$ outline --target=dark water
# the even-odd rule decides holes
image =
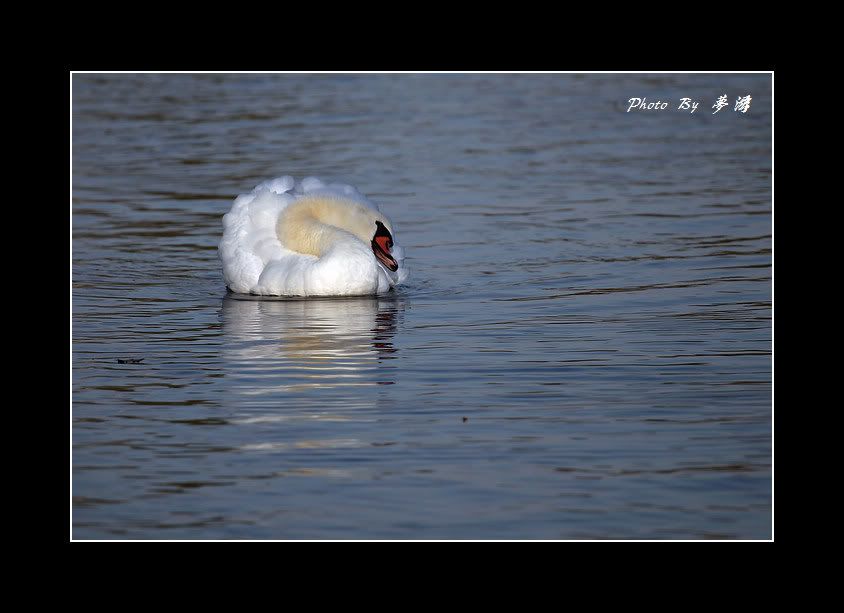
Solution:
[[[456,539],[767,539],[772,537],[771,76],[765,75],[90,75],[72,77],[73,231],[73,417],[72,518],[74,539]],[[383,298],[247,301],[226,295],[216,251],[224,215],[236,195],[282,173],[353,183],[392,215],[413,273],[407,286]],[[667,111],[625,113],[628,98],[671,101]],[[701,101],[695,114],[674,110],[683,96]],[[735,97],[753,95],[747,114],[733,111]],[[731,105],[712,116],[711,104],[727,93]]]

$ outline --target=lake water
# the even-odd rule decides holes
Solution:
[[[772,535],[772,90],[770,75],[277,75],[76,75],[72,79],[72,534],[74,539],[771,539]],[[351,183],[391,215],[412,272],[407,285],[380,298],[263,300],[227,295],[217,254],[223,217],[236,195],[283,174]],[[667,111],[626,111],[631,96],[670,102]],[[675,110],[683,96],[701,102],[695,113]],[[753,96],[747,114],[733,110],[736,97]],[[731,104],[714,115],[712,106],[723,93]]]

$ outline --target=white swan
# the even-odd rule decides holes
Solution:
[[[251,193],[238,195],[231,209],[223,218],[224,234],[218,248],[226,284],[232,292],[275,296],[341,296],[383,294],[407,278],[408,271],[403,262],[403,250],[395,242],[394,226],[388,216],[350,185],[326,184],[312,176],[297,184],[292,177],[285,176],[259,184]]]

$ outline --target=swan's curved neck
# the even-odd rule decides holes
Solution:
[[[302,198],[288,206],[279,217],[277,228],[278,237],[285,247],[297,252],[321,257],[331,248],[342,242],[357,242],[354,231],[344,229],[354,224],[347,206],[337,206],[336,202],[329,198]]]

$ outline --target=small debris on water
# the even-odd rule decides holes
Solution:
[[[468,421],[468,417],[463,416],[462,419],[462,420],[464,423]]]
[[[123,364],[137,364],[143,361],[144,358],[130,358],[122,359],[118,358],[116,363]]]

